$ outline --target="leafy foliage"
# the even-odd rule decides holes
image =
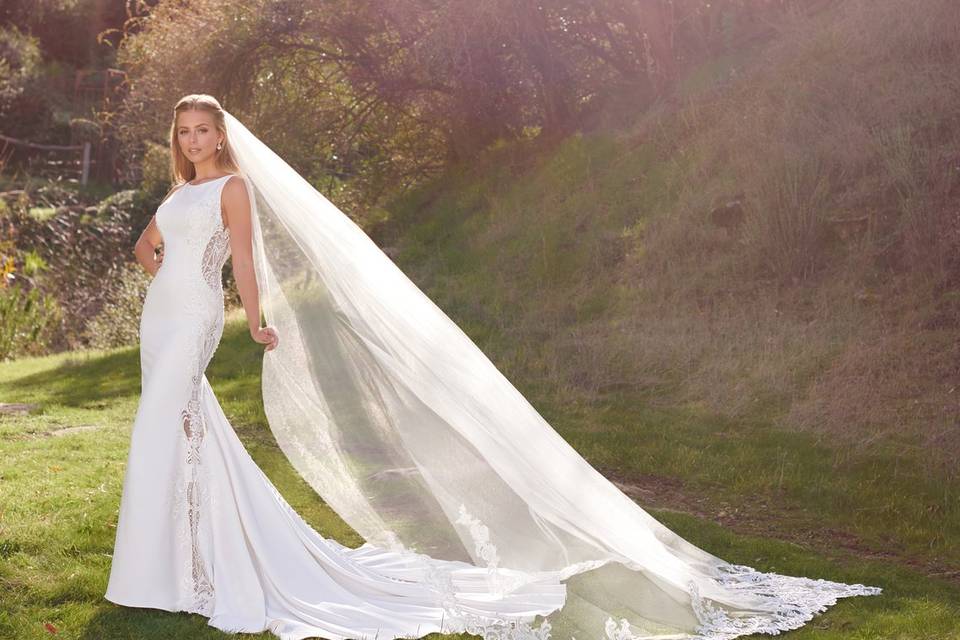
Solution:
[[[246,122],[301,173],[359,219],[378,218],[377,207],[389,196],[458,161],[467,161],[498,141],[538,136],[555,141],[594,118],[613,94],[622,94],[632,116],[667,96],[683,70],[743,39],[770,35],[765,23],[801,3],[785,0],[661,0],[639,3],[629,0],[515,2],[508,0],[421,2],[414,0],[332,0],[320,6],[291,0],[193,0],[158,4],[127,22],[117,56],[136,83],[115,118],[132,167],[143,157],[143,147],[167,129],[176,98],[203,88]]]
[[[108,283],[103,308],[86,324],[85,333],[86,341],[92,348],[107,349],[116,347],[136,345],[139,339],[139,322],[146,290],[152,278],[137,262],[128,262],[122,266]]]
[[[40,355],[45,354],[61,319],[59,307],[54,296],[46,293],[35,287],[29,288],[19,282],[9,286],[0,287],[0,360],[28,355]]]
[[[48,346],[54,350],[83,346],[86,322],[100,311],[107,301],[110,282],[117,278],[129,256],[133,231],[130,221],[135,202],[130,193],[122,193],[109,198],[99,207],[83,205],[77,193],[49,183],[30,194],[25,192],[16,206],[9,208],[4,220],[0,220],[12,232],[8,250],[18,263],[26,264],[24,256],[34,253],[46,268],[32,274],[21,267],[13,272],[14,280],[25,280],[31,288],[35,287],[56,298],[63,312],[54,341]],[[31,210],[50,202],[60,202],[53,209],[53,215],[41,220],[31,214]]]
[[[37,81],[41,71],[42,54],[36,39],[14,27],[0,27],[0,125],[19,123],[16,130],[20,131],[24,130],[22,118],[28,118],[32,115],[26,112],[30,108],[29,90],[32,84]],[[4,126],[8,131],[14,128]]]

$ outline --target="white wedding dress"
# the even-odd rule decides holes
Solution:
[[[164,259],[146,295],[140,326],[142,393],[132,432],[106,599],[121,605],[200,613],[209,618],[209,625],[228,632],[272,632],[285,640],[311,637],[388,639],[462,630],[466,625],[528,620],[562,606],[566,588],[555,574],[543,573],[502,598],[489,592],[490,571],[464,562],[436,560],[420,554],[379,548],[368,543],[354,550],[318,534],[287,503],[245,450],[224,414],[204,373],[220,340],[225,323],[221,271],[229,252],[229,230],[222,225],[220,194],[229,176],[194,185],[185,184],[158,207],[156,221],[164,241]],[[459,620],[450,617],[451,610],[468,613]],[[499,573],[507,579],[517,577],[505,568]]]
[[[323,538],[293,511],[246,452],[221,409],[204,374],[223,332],[222,268],[230,250],[221,216],[220,194],[229,177],[183,186],[159,206],[156,216],[166,255],[147,293],[141,320],[142,395],[131,437],[107,599],[119,604],[200,613],[222,631],[271,631],[282,638],[389,638],[464,631],[493,640],[726,640],[758,632],[773,634],[800,627],[843,597],[880,594],[882,588],[764,572],[727,561],[693,545],[660,523],[597,471],[559,435],[462,330],[414,284],[358,226],[232,115],[224,111],[229,156],[235,161],[251,202],[253,257],[263,314],[280,335],[278,347],[264,354],[261,381],[264,413],[280,448],[303,479],[366,543],[355,550]]]

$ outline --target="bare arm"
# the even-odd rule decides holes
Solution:
[[[151,218],[148,224],[135,244],[134,253],[138,261],[151,275],[155,275],[163,260],[156,260],[156,248],[162,244],[163,239],[156,223],[156,213]],[[166,195],[161,202],[161,204],[173,194],[180,187],[173,187]]]
[[[224,186],[221,196],[222,207],[226,218],[225,223],[230,230],[229,238],[231,249],[232,270],[239,294],[245,310],[251,336],[256,342],[268,345],[266,350],[270,350],[277,345],[277,336],[273,327],[260,327],[260,310],[259,291],[255,273],[252,251],[252,226],[250,201],[242,177],[230,177]]]
[[[138,261],[148,273],[155,275],[160,266],[161,262],[156,259],[155,249],[162,243],[162,237],[156,224],[156,218],[155,214],[151,219],[135,244],[134,253]]]

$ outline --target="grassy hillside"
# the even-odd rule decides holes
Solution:
[[[613,394],[641,395],[656,406],[701,412],[737,421],[758,419],[785,431],[804,432],[851,457],[878,454],[900,460],[896,469],[956,481],[960,470],[960,113],[960,39],[955,37],[960,5],[948,0],[926,0],[913,4],[851,0],[814,18],[790,24],[776,44],[763,50],[732,55],[692,74],[671,104],[632,119],[633,125],[570,137],[551,150],[523,145],[505,146],[394,204],[392,227],[377,231],[380,241],[399,246],[398,262],[521,383],[555,388],[570,400],[595,401]],[[729,230],[712,222],[710,211],[740,194],[743,223]]]
[[[693,73],[674,102],[622,129],[599,128],[554,146],[506,145],[393,204],[391,225],[376,232],[379,241],[396,247],[400,266],[467,331],[524,393],[562,404],[553,424],[580,410],[605,412],[572,435],[575,445],[610,476],[654,478],[640,503],[666,505],[702,491],[716,491],[742,508],[740,521],[774,505],[761,529],[792,538],[798,525],[828,546],[840,542],[928,567],[931,575],[960,579],[960,155],[960,40],[955,37],[960,5],[943,0],[924,0],[911,10],[901,3],[852,1],[788,27],[775,47],[734,56]],[[711,222],[710,210],[741,193],[744,224],[730,231]],[[687,490],[674,492],[664,478],[682,479]]]

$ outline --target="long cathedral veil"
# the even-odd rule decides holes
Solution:
[[[358,226],[230,114],[225,112],[228,144],[247,186],[252,206],[254,262],[266,322],[279,329],[279,347],[263,354],[262,389],[266,417],[281,449],[299,473],[337,514],[371,544],[490,567],[502,567],[530,572],[555,572],[567,583],[567,604],[547,618],[555,638],[730,638],[757,631],[775,632],[797,627],[844,596],[877,594],[878,588],[758,572],[744,565],[732,565],[684,540],[662,525],[598,472],[557,433],[456,324],[413,283]],[[514,588],[493,580],[492,591]]]

